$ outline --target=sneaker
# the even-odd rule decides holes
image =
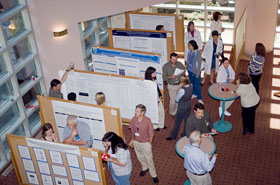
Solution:
[[[196,97],[198,96],[193,94],[191,98],[191,99],[198,98]]]
[[[157,177],[154,177],[153,180],[154,183],[158,183],[159,181]]]
[[[219,117],[221,117],[222,113],[222,107],[220,107],[218,108],[219,112]]]
[[[140,174],[141,178],[143,176],[145,176],[146,172],[150,171],[149,170],[148,168],[147,170],[141,171]]]
[[[230,115],[232,114],[227,111],[226,111],[223,113],[227,116],[232,116]]]
[[[198,103],[204,104],[204,102],[200,99],[199,98]]]

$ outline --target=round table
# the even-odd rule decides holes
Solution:
[[[221,84],[220,89],[218,83],[215,84],[211,85],[208,90],[209,95],[213,98],[218,100],[222,101],[222,111],[221,120],[217,121],[214,123],[214,127],[217,131],[222,132],[227,132],[231,130],[232,129],[232,125],[230,122],[226,121],[224,121],[225,103],[225,101],[230,101],[235,99],[239,97],[234,93],[231,92],[236,91],[237,87],[235,84],[231,84],[223,83]],[[228,92],[222,91],[221,88],[228,88],[229,90]]]
[[[201,150],[210,155],[213,155],[215,153],[216,147],[216,146],[213,140],[207,137],[202,137],[200,146]],[[186,137],[181,137],[176,143],[175,148],[177,153],[180,157],[184,158],[183,151],[184,146],[190,143],[188,138]],[[184,185],[191,185],[189,178],[187,181],[185,181]]]

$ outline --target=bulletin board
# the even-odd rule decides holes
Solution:
[[[20,185],[34,184],[47,185],[53,185],[57,184],[66,185],[106,185],[107,183],[101,157],[101,152],[97,150],[58,143],[44,141],[36,139],[13,135],[8,134],[7,137],[8,142],[11,152],[11,157],[18,181]]]
[[[97,124],[95,125],[89,125],[89,127],[93,136],[93,146],[95,149],[104,150],[104,148],[101,141],[103,136],[107,132],[114,132],[121,137],[124,138],[124,136],[120,121],[120,112],[118,108],[115,108],[104,106],[95,105],[86,103],[70,101],[66,100],[49,97],[43,96],[37,96],[40,109],[40,116],[42,124],[46,123],[50,123],[53,127],[54,131],[56,134],[60,142],[63,142],[63,138],[61,138],[64,128],[66,125],[67,121],[66,119],[68,115],[74,115],[78,117],[78,121],[82,121],[89,124]],[[95,112],[90,112],[90,110],[103,112],[103,118],[97,116]],[[83,110],[87,110],[84,113]],[[101,125],[104,124],[104,127]],[[59,121],[62,120],[62,122]]]
[[[95,97],[96,92],[103,92],[105,96],[107,106],[119,108],[122,121],[126,122],[130,122],[131,118],[135,117],[135,107],[139,104],[145,105],[147,109],[146,116],[150,118],[153,123],[158,123],[158,98],[157,85],[152,81],[148,80],[144,80],[138,77],[133,77],[103,73],[93,72],[78,70],[73,70],[75,71],[70,71],[66,80],[62,85],[61,92],[66,95],[71,92],[76,93],[77,97],[77,101],[87,103],[91,103],[96,104]],[[59,71],[59,76],[63,75],[65,71]]]
[[[182,52],[186,51],[185,50],[184,37],[184,15],[182,14],[177,15],[173,14],[151,13],[143,12],[131,11],[126,13],[126,28],[129,29],[136,29],[151,30],[155,30],[157,25],[164,25],[165,29],[165,31],[172,31],[173,33],[173,42],[175,51]]]
[[[132,50],[148,52],[157,53],[161,54],[162,59],[161,60],[163,65],[169,61],[170,55],[174,51],[173,42],[173,32],[165,31],[146,30],[136,29],[126,29],[116,28],[112,29],[110,28],[108,29],[109,37],[109,46],[113,48],[118,48]]]

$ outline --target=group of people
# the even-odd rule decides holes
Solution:
[[[207,137],[213,139],[210,133],[216,133],[209,113],[205,110],[202,98],[202,93],[201,86],[205,84],[207,76],[210,75],[210,84],[214,84],[216,74],[216,83],[236,83],[237,87],[235,94],[241,97],[243,128],[243,135],[254,132],[255,113],[260,101],[259,92],[259,83],[262,73],[265,56],[265,47],[260,43],[256,44],[255,52],[248,66],[248,73],[239,73],[236,78],[235,72],[229,62],[228,58],[224,57],[221,34],[224,30],[220,22],[221,16],[220,12],[214,12],[213,21],[210,26],[211,32],[209,39],[203,47],[203,45],[200,33],[195,27],[194,22],[190,21],[185,34],[185,42],[186,46],[185,55],[185,64],[178,62],[178,56],[175,52],[170,54],[170,61],[165,64],[162,69],[162,75],[163,81],[167,83],[167,87],[170,100],[169,103],[169,114],[174,117],[174,126],[169,136],[165,140],[176,140],[182,122],[184,119],[184,127],[181,137],[185,136],[189,138],[191,144],[186,145],[183,150],[184,158],[184,166],[187,171],[187,174],[192,184],[211,184],[211,178],[209,173],[214,166],[217,155],[209,156],[202,151],[199,147],[201,141],[201,137]],[[165,112],[162,93],[157,85],[158,97],[158,106],[159,124],[153,124],[149,118],[145,116],[146,110],[145,105],[140,104],[136,106],[135,115],[131,120],[129,127],[131,131],[131,140],[127,145],[122,138],[115,133],[109,132],[104,135],[102,141],[105,148],[105,152],[109,154],[110,158],[105,159],[108,163],[113,179],[117,185],[129,185],[132,168],[132,163],[128,146],[134,149],[142,168],[139,175],[144,176],[148,171],[154,183],[158,183],[159,181],[153,160],[152,149],[152,143],[154,136],[154,130],[166,129],[165,122]],[[81,146],[92,147],[92,141],[87,124],[78,121],[76,116],[70,115],[67,120],[67,124],[64,130],[63,137],[63,142],[67,144],[73,144]],[[69,71],[75,67],[71,64],[67,68],[61,80],[55,79],[51,81],[51,87],[49,91],[49,96],[57,98],[63,98],[61,91],[61,85],[66,79]],[[42,129],[42,140],[56,142],[57,139],[50,123],[46,123]],[[156,69],[152,67],[148,67],[145,73],[145,80],[150,80],[156,83]],[[96,95],[96,104],[106,106],[105,94],[99,91]],[[227,101],[225,105],[225,116],[232,116],[228,109],[234,101]],[[76,94],[72,92],[67,95],[68,100],[76,101]],[[197,102],[194,106],[194,111],[191,115],[191,99],[197,98]],[[158,25],[156,29],[160,31],[164,31],[164,25]],[[178,75],[174,74],[177,69],[185,71]],[[220,118],[222,113],[222,103],[218,109]],[[201,73],[204,69],[204,77],[201,81]]]

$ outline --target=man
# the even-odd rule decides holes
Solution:
[[[71,101],[76,101],[76,94],[77,93],[71,92],[67,95],[67,99]]]
[[[146,108],[144,105],[140,104],[136,106],[135,115],[132,119],[129,126],[132,132],[132,139],[129,144],[130,147],[134,147],[136,154],[137,157],[142,167],[142,171],[140,172],[140,176],[144,176],[148,170],[155,184],[159,182],[156,172],[153,160],[152,149],[152,144],[154,133],[153,125],[151,121],[148,117],[145,116]]]
[[[169,104],[169,114],[175,116],[177,111],[177,103],[175,102],[175,98],[178,91],[180,87],[179,85],[180,83],[180,76],[185,74],[184,73],[184,72],[179,75],[175,76],[174,73],[176,69],[177,68],[182,70],[186,70],[185,69],[184,65],[180,62],[177,61],[178,57],[179,56],[175,53],[171,53],[170,56],[170,62],[166,63],[163,67],[163,80],[167,82],[168,86],[168,90],[170,99]]]
[[[89,126],[86,123],[82,122],[78,122],[77,117],[73,115],[69,115],[67,119],[67,124],[65,128],[64,127],[63,138],[63,143],[77,145],[87,147],[91,147],[93,143],[93,140],[91,135]]]
[[[213,127],[213,124],[211,120],[210,115],[208,112],[204,111],[204,105],[201,103],[197,103],[194,107],[194,114],[191,114],[189,118],[187,120],[186,132],[186,136],[189,137],[191,132],[192,132],[195,130],[199,130],[204,138],[209,136],[208,132],[216,133],[216,131]]]
[[[63,93],[62,95],[61,90],[62,82],[63,84],[66,80],[68,76],[68,74],[73,68],[74,70],[74,65],[72,64],[70,64],[67,68],[61,79],[62,80],[54,79],[52,80],[50,84],[51,88],[50,86],[49,93],[49,97],[60,98],[58,99],[63,99]]]
[[[199,146],[201,142],[200,137],[201,139],[201,135],[199,131],[196,130],[191,133],[189,138],[190,144],[188,144],[184,147],[183,151],[184,159],[184,167],[189,178],[191,182],[191,185],[212,185],[212,181],[211,177],[209,173],[213,168],[216,161],[217,155],[218,154],[214,154],[212,158],[207,154],[206,154],[201,150]]]
[[[156,28],[157,31],[165,31],[164,25],[157,25]]]

